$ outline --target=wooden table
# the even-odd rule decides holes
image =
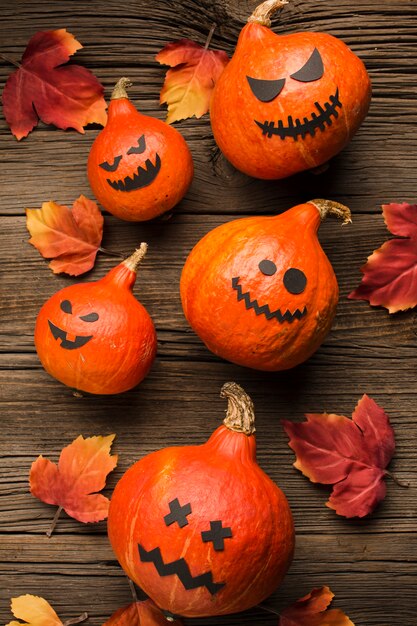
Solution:
[[[115,610],[132,601],[128,583],[107,542],[106,524],[84,525],[63,516],[51,540],[44,535],[55,510],[33,498],[28,491],[28,470],[39,453],[57,461],[60,449],[78,435],[118,433],[114,449],[120,456],[119,465],[108,481],[108,496],[120,476],[133,461],[162,446],[203,442],[220,422],[226,405],[218,396],[223,382],[237,380],[253,397],[256,406],[260,464],[287,494],[295,516],[297,543],[295,561],[282,587],[266,604],[276,611],[318,586],[329,585],[336,595],[335,605],[344,609],[357,626],[411,626],[417,624],[417,562],[416,527],[417,499],[416,320],[414,312],[394,315],[346,297],[360,280],[359,266],[388,237],[379,205],[391,201],[416,201],[417,146],[416,75],[417,5],[409,0],[377,0],[320,2],[293,0],[275,23],[275,32],[326,31],[343,39],[364,60],[371,75],[374,93],[369,115],[352,143],[333,161],[328,172],[318,177],[307,173],[282,182],[255,181],[234,170],[216,149],[207,116],[178,123],[194,155],[196,173],[191,189],[170,220],[144,224],[125,223],[106,214],[103,246],[128,254],[143,239],[150,245],[134,291],[156,321],[159,353],[150,375],[135,391],[112,397],[78,397],[43,371],[33,346],[33,327],[40,305],[58,289],[75,281],[67,276],[54,277],[35,249],[27,244],[24,209],[52,199],[69,205],[81,192],[92,197],[86,177],[86,157],[99,128],[89,128],[84,135],[40,125],[25,141],[17,142],[0,116],[2,261],[2,376],[3,406],[1,437],[1,551],[0,588],[2,624],[10,621],[9,598],[28,593],[45,596],[65,620],[88,610],[91,625],[101,625]],[[211,228],[245,214],[274,214],[312,197],[328,197],[350,205],[354,224],[345,228],[330,220],[322,226],[319,237],[337,273],[341,293],[337,317],[328,339],[307,363],[288,373],[266,374],[237,367],[212,356],[188,327],[181,310],[178,287],[181,268],[191,247]],[[90,0],[86,1],[1,0],[0,40],[2,53],[19,59],[29,38],[37,31],[65,27],[85,45],[74,60],[91,69],[106,87],[106,96],[120,75],[132,78],[131,100],[145,113],[165,118],[157,102],[165,71],[153,59],[166,42],[186,36],[203,43],[213,21],[218,24],[212,45],[232,53],[240,28],[256,2],[230,0]],[[368,520],[345,520],[324,506],[329,490],[312,484],[291,466],[294,459],[279,421],[283,418],[301,420],[305,412],[329,411],[349,415],[363,392],[371,396],[387,410],[396,433],[397,449],[391,468],[400,479],[411,482],[408,491],[389,481],[386,500]],[[256,609],[237,616],[186,621],[186,625],[276,625],[278,617]],[[114,264],[114,259],[100,255],[93,271],[80,280],[100,279]],[[13,67],[0,61],[2,87]]]

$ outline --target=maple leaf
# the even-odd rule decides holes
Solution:
[[[110,448],[116,435],[90,437],[85,439],[81,435],[69,445],[63,449],[57,465],[40,455],[31,467],[29,480],[31,494],[44,502],[59,507],[51,528],[47,533],[50,537],[62,508],[70,516],[81,522],[99,522],[108,516],[109,499],[98,492],[104,488],[107,475],[117,466],[117,455],[110,455]]]
[[[117,610],[103,626],[167,626],[168,623],[176,626],[180,626],[181,622],[177,620],[168,622],[165,616],[159,608],[150,600],[135,602],[121,609]]]
[[[10,622],[5,626],[65,626],[65,624],[76,624],[86,620],[88,616],[85,612],[81,616],[63,624],[54,610],[44,598],[28,594],[11,599],[11,610],[14,616],[25,623],[14,621]]]
[[[352,419],[334,414],[307,414],[307,422],[295,423],[284,420],[282,425],[290,438],[289,445],[295,452],[297,458],[294,466],[313,482],[335,485],[326,505],[345,517],[362,517],[370,513],[386,495],[386,486],[383,478],[389,474],[385,469],[392,457],[395,450],[394,432],[384,411],[377,403],[365,394],[358,403],[352,415]]]
[[[390,232],[398,237],[386,242],[370,256],[361,271],[364,275],[358,288],[349,294],[350,299],[368,300],[372,306],[382,306],[388,309],[389,313],[393,313],[406,310],[417,306],[417,205],[391,203],[382,206],[384,220]]]
[[[26,209],[27,220],[26,224],[31,236],[28,242],[36,247],[44,258],[55,258],[49,265],[54,273],[64,272],[73,276],[77,276],[88,271],[93,267],[97,253],[100,248],[103,232],[103,217],[96,203],[82,195],[74,202],[72,210],[66,206],[58,204],[52,201],[43,203],[41,209]]]
[[[210,102],[214,87],[223,70],[229,61],[227,54],[219,50],[209,50],[208,47],[215,27],[212,27],[206,43],[204,47],[191,40],[183,39],[166,45],[155,57],[159,63],[171,66],[172,69],[167,71],[164,84],[160,94],[160,104],[168,103],[168,114],[166,120],[169,123],[194,116],[199,118],[209,110]]]
[[[2,97],[4,114],[14,136],[19,140],[28,135],[38,122],[38,117],[47,124],[52,124],[62,129],[73,128],[84,134],[83,127],[91,122],[105,125],[107,120],[106,103],[103,97],[104,88],[89,70],[77,65],[63,66],[82,45],[65,29],[38,32],[30,40],[17,70],[7,80]]]
[[[314,589],[308,594],[281,612],[279,626],[354,626],[354,623],[339,609],[327,609],[332,600],[334,595],[328,587],[323,587]]]

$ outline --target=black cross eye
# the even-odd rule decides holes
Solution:
[[[285,273],[283,279],[284,285],[288,292],[292,294],[299,294],[303,292],[305,288],[307,283],[307,279],[305,275],[301,270],[294,268],[289,268]]]
[[[224,538],[232,538],[232,531],[230,527],[222,527],[222,521],[210,521],[210,530],[201,532],[203,542],[213,542],[213,546],[216,551],[224,551]]]
[[[308,60],[302,68],[295,73],[291,75],[291,78],[301,82],[311,82],[319,79],[323,76],[324,70],[323,62],[320,53],[316,47]]]
[[[122,156],[120,155],[115,157],[113,164],[110,164],[107,162],[100,163],[99,166],[106,171],[111,172],[112,172],[116,170],[122,158]]]
[[[260,262],[258,266],[260,270],[264,275],[271,276],[275,274],[277,270],[275,263],[269,260],[264,260]]]
[[[93,312],[84,316],[80,316],[80,319],[86,322],[94,322],[98,320],[99,319],[99,315],[97,313]]]
[[[60,307],[62,311],[68,314],[72,314],[72,306],[70,301],[69,300],[65,300],[61,302]]]
[[[180,528],[181,528],[189,524],[187,517],[192,512],[190,503],[181,506],[177,497],[173,501],[169,502],[170,513],[164,516],[164,520],[167,527],[168,526],[176,522],[177,522]]]
[[[143,134],[138,140],[138,146],[136,147],[132,147],[128,150],[127,155],[134,154],[139,154],[144,152],[146,148],[146,142],[145,137]]]
[[[276,80],[268,80],[258,79],[247,76],[248,82],[253,94],[255,95],[257,99],[263,102],[269,102],[276,98],[282,90],[285,84],[285,78]]]

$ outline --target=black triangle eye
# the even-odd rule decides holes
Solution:
[[[130,148],[127,152],[128,155],[133,154],[139,154],[144,152],[146,148],[146,142],[145,137],[143,134],[138,140],[138,145]]]
[[[323,62],[320,53],[316,47],[308,60],[302,68],[295,73],[291,75],[291,78],[301,82],[311,82],[319,79],[323,76],[324,70]]]
[[[285,78],[276,80],[268,80],[258,79],[247,76],[248,82],[253,94],[255,95],[257,99],[263,102],[269,102],[276,98],[282,90],[285,84]]]
[[[121,154],[120,156],[116,156],[113,163],[111,164],[107,162],[100,163],[99,166],[100,167],[106,171],[111,172],[115,171],[117,168],[122,158]]]

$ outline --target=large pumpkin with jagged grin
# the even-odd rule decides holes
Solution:
[[[278,216],[242,218],[222,225],[209,232],[192,250],[183,269],[180,286],[183,309],[188,322],[212,352],[232,362],[255,369],[274,371],[292,368],[310,357],[320,345],[330,329],[335,313],[338,300],[338,284],[332,267],[317,238],[317,232],[322,219],[328,214],[334,214],[349,223],[351,214],[347,207],[327,200],[315,200],[297,206]]]
[[[222,74],[215,88],[210,113],[214,137],[221,150],[236,168],[252,176],[263,179],[279,179],[307,169],[312,169],[325,163],[345,146],[360,126],[368,111],[371,94],[370,80],[363,63],[342,41],[328,34],[309,32],[303,32],[287,35],[274,33],[269,27],[271,14],[285,3],[280,0],[268,0],[258,7],[241,32],[233,58]]]
[[[131,83],[125,78],[121,78],[113,91],[109,107],[107,124],[94,141],[88,159],[88,176],[91,187],[97,199],[108,211],[116,216],[129,221],[142,221],[151,219],[173,208],[184,196],[191,182],[193,175],[193,163],[190,151],[183,137],[177,130],[160,120],[140,113],[128,99],[126,89]]]
[[[124,475],[116,486],[111,501],[108,520],[108,533],[114,552],[125,571],[159,607],[174,614],[190,617],[199,617],[239,612],[257,604],[273,592],[282,580],[292,559],[294,547],[294,528],[290,509],[284,494],[257,464],[253,406],[249,397],[236,383],[225,383],[221,395],[228,398],[229,406],[224,424],[216,429],[208,441],[201,445],[170,447],[149,454],[134,464]]]

